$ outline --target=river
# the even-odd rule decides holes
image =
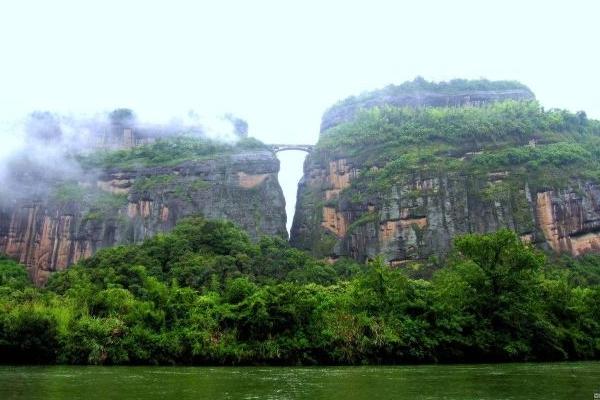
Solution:
[[[328,367],[93,367],[69,366],[32,366],[22,367],[0,366],[0,399],[148,399],[153,398],[182,400],[187,399],[312,399],[344,400],[357,399],[379,400],[384,399],[545,399],[594,399],[594,393],[600,393],[600,362],[577,362],[573,363],[457,365]]]

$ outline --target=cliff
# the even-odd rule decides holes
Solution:
[[[533,94],[523,88],[507,89],[500,95],[497,88],[506,84],[484,82],[494,92],[481,90],[481,83],[460,81],[461,85],[479,87],[475,93],[462,91],[458,98],[445,93],[430,93],[411,97],[419,103],[401,103],[402,107],[388,101],[389,90],[369,94],[369,104],[385,105],[346,114],[353,106],[332,108],[324,115],[322,127],[336,126],[323,132],[314,152],[305,160],[304,175],[299,186],[297,208],[291,232],[291,244],[323,257],[349,256],[359,260],[369,259],[381,254],[393,265],[422,261],[446,254],[451,247],[453,237],[462,233],[490,232],[506,227],[518,232],[522,239],[547,249],[577,255],[600,249],[600,123],[587,119],[584,113],[573,114],[559,110],[544,111],[533,99]],[[479,99],[477,105],[462,99]],[[355,98],[340,104],[356,104]]]
[[[0,199],[0,251],[28,266],[29,274],[37,284],[43,284],[52,271],[61,270],[83,258],[94,254],[98,249],[119,244],[137,243],[160,232],[169,231],[181,217],[200,214],[208,218],[221,218],[231,220],[247,231],[254,238],[264,235],[287,237],[285,225],[285,201],[277,179],[279,162],[273,153],[261,145],[211,147],[208,152],[203,145],[197,148],[191,147],[188,140],[182,143],[163,142],[133,150],[86,155],[77,160],[83,171],[76,179],[40,177],[30,170],[21,168],[11,171],[13,179],[20,183],[19,190]],[[163,146],[167,143],[179,157],[167,152],[165,160],[152,161],[153,155],[166,155]],[[187,150],[182,158],[181,149]],[[40,190],[40,179],[44,189]]]

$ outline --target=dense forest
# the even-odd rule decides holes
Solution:
[[[402,108],[387,106],[360,111],[354,121],[335,126],[320,138],[317,148],[320,152],[315,156],[342,157],[351,158],[366,169],[376,167],[362,175],[356,185],[369,187],[371,192],[384,190],[414,173],[459,172],[464,175],[482,176],[491,171],[510,170],[514,179],[519,182],[526,178],[536,187],[552,187],[576,177],[598,181],[600,177],[600,122],[588,118],[584,112],[573,113],[559,109],[546,110],[535,101],[505,101],[478,107],[450,107]]]
[[[426,280],[409,268],[391,268],[377,258],[364,265],[343,258],[332,264],[314,259],[280,239],[265,237],[255,244],[233,223],[196,217],[181,221],[171,233],[161,234],[138,245],[108,248],[64,271],[54,274],[44,289],[31,286],[24,267],[7,258],[0,259],[0,361],[7,363],[139,364],[335,364],[597,359],[600,355],[600,257],[590,255],[579,259],[549,257],[522,242],[512,231],[456,237],[453,253]]]

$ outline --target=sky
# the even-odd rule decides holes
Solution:
[[[589,117],[600,118],[600,22],[600,0],[543,1],[507,0],[399,1],[368,0],[236,1],[133,1],[1,0],[0,5],[0,124],[38,109],[67,113],[93,113],[121,107],[133,108],[140,117],[154,120],[182,114],[192,109],[208,114],[234,113],[248,120],[250,135],[268,143],[316,143],[322,111],[342,98],[419,76],[436,81],[458,78],[512,79],[529,85],[543,106],[586,111]],[[283,165],[280,177],[288,205],[288,226],[292,217],[297,182],[301,175],[303,153],[284,152],[279,155]],[[10,140],[11,129],[1,129],[0,146]]]

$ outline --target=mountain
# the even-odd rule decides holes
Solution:
[[[304,175],[299,185],[297,207],[291,232],[291,244],[321,257],[350,256],[362,262],[382,254],[387,262],[396,265],[432,260],[447,253],[455,236],[460,234],[493,232],[505,227],[517,232],[522,240],[556,252],[565,252],[576,256],[600,249],[600,123],[587,118],[584,112],[572,113],[562,110],[545,110],[536,100],[530,89],[520,83],[458,80],[433,84],[419,78],[413,81],[343,100],[325,112],[319,142],[304,164]]]
[[[528,86],[512,81],[462,80],[434,83],[419,79],[341,100],[324,113],[319,141],[305,161],[290,240],[293,246],[330,261],[346,256],[361,262],[380,256],[391,266],[418,264],[433,265],[450,252],[454,237],[468,233],[489,233],[505,228],[515,231],[523,241],[551,251],[577,256],[600,250],[600,122],[588,119],[585,113],[543,109]],[[117,109],[102,120],[71,121],[48,113],[33,113],[27,125],[27,146],[0,169],[0,251],[26,265],[35,284],[43,285],[52,271],[60,270],[96,253],[98,249],[123,244],[134,244],[173,228],[181,218],[195,215],[232,221],[256,240],[264,234],[287,238],[285,203],[277,178],[279,163],[271,147],[247,137],[247,123],[234,116],[227,116],[233,132],[216,141],[209,129],[197,123],[145,124],[129,109]]]
[[[54,165],[25,156],[8,165],[8,177],[0,201],[0,251],[26,265],[30,276],[38,285],[44,284],[51,272],[64,269],[68,266],[95,253],[100,248],[124,244],[137,243],[160,232],[170,231],[180,218],[197,214],[210,218],[221,218],[230,220],[246,230],[254,240],[263,235],[272,235],[287,238],[284,196],[278,182],[279,161],[269,149],[258,141],[243,138],[231,145],[202,138],[181,136],[164,138],[139,146],[117,149],[99,149],[62,156]]]

